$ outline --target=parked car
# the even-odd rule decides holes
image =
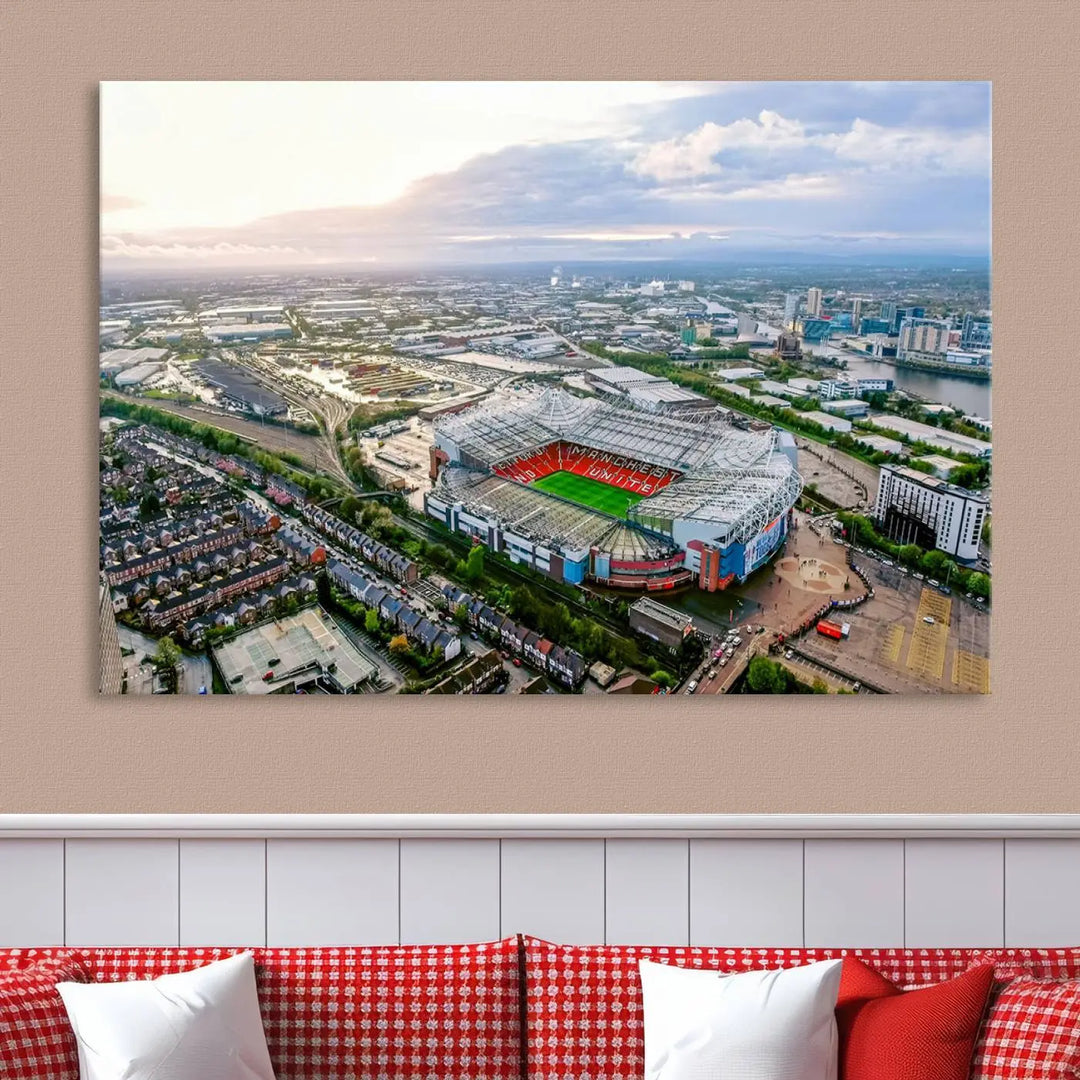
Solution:
[[[929,615],[928,616],[924,616],[922,621],[926,624],[931,625],[935,625],[935,618]]]

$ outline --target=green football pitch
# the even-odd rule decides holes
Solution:
[[[628,508],[643,498],[641,494],[630,492],[596,480],[565,471],[559,471],[538,479],[531,486],[606,514],[621,518],[625,516]]]

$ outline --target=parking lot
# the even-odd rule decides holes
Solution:
[[[409,503],[416,509],[423,509],[423,494],[432,488],[429,476],[430,456],[429,452],[432,441],[432,424],[414,417],[408,420],[408,430],[381,439],[361,433],[359,445],[364,449],[368,463],[378,472],[403,481],[407,486]],[[408,468],[386,457],[410,463]]]
[[[844,615],[851,628],[847,640],[835,641],[814,634],[800,641],[800,651],[893,693],[989,693],[990,614],[983,607],[954,591],[949,596],[928,582],[866,554],[855,552],[853,556],[869,577],[875,593],[873,599]]]

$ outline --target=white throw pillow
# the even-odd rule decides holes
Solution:
[[[87,984],[60,982],[58,986],[77,1038],[82,1080],[275,1080],[259,1011],[252,953],[247,952],[182,973],[165,975],[153,980]]]
[[[837,1074],[838,1040],[835,1011],[843,962],[838,959],[788,969],[746,972],[728,975],[713,971],[674,967],[643,960],[639,962],[644,1009],[645,1080],[835,1080]]]

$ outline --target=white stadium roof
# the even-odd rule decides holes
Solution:
[[[557,387],[537,393],[522,392],[490,398],[482,404],[435,420],[435,441],[455,461],[489,468],[509,459],[525,456],[556,440],[578,443],[596,450],[675,470],[682,475],[657,493],[638,502],[629,513],[630,522],[669,535],[674,521],[682,520],[716,526],[716,534],[746,542],[796,501],[802,484],[788,457],[777,450],[776,430],[746,431],[734,427],[720,411],[697,411],[662,415],[593,398],[579,398]],[[581,510],[512,481],[484,473],[453,468],[444,470],[439,495],[500,517],[510,527],[527,527],[530,534],[577,546],[594,544],[613,519],[592,511]]]

